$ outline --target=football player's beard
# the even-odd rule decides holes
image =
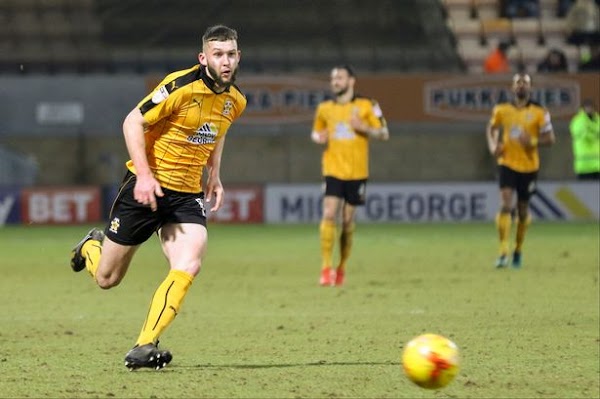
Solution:
[[[526,91],[525,90],[521,91],[517,91],[516,93],[516,97],[520,100],[523,100],[527,98],[529,95],[530,94]]]
[[[334,93],[336,96],[337,97],[343,96],[344,94],[348,92],[349,88],[350,87],[345,87],[336,91],[334,91]]]
[[[238,70],[237,66],[236,69],[232,72],[230,80],[227,82],[223,81],[223,80],[217,71],[209,65],[207,65],[207,69],[208,69],[210,75],[218,86],[223,87],[227,87],[231,85],[235,82]]]

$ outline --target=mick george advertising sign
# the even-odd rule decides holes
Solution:
[[[366,205],[357,209],[357,220],[363,222],[415,223],[422,222],[473,222],[494,220],[499,204],[497,187],[495,183],[458,183],[454,184],[368,184]],[[540,220],[598,220],[598,188],[593,185],[573,183],[541,183],[531,201],[531,212],[534,218]],[[299,223],[316,222],[320,219],[322,195],[320,185],[268,185],[265,192],[265,223]]]
[[[423,223],[432,222],[451,223],[493,221],[499,206],[497,184],[492,182],[470,183],[451,183],[406,184],[400,183],[368,184],[366,205],[357,209],[357,221],[369,223]],[[99,223],[107,219],[115,192],[97,187],[28,188],[0,188],[0,226],[7,224],[19,224],[38,225]],[[211,223],[239,224],[318,223],[322,213],[322,193],[320,184],[273,184],[269,185],[237,185],[227,186],[224,202],[217,213],[206,212]],[[534,219],[552,221],[599,220],[600,192],[598,183],[570,182],[541,182],[530,202],[530,210]]]

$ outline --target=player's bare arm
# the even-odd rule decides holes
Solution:
[[[544,113],[543,125],[538,140],[539,140],[538,145],[547,146],[551,146],[555,143],[556,139],[554,131],[551,122],[550,114],[546,109]]]
[[[389,139],[389,131],[386,125],[378,128],[369,126],[367,123],[365,123],[356,113],[351,116],[350,124],[354,131],[358,133],[374,139],[381,140],[385,141]]]
[[[538,145],[545,146],[551,146],[555,143],[556,139],[554,131],[552,129],[548,131],[540,134]]]
[[[552,146],[555,142],[555,135],[552,129],[551,130],[541,133],[538,138],[529,135],[524,133],[519,136],[519,140],[521,144],[526,148],[531,149],[541,146]]]
[[[150,206],[153,211],[157,210],[156,196],[162,197],[164,195],[159,183],[154,177],[148,163],[145,148],[144,130],[146,123],[141,112],[138,108],[134,108],[126,117],[123,124],[123,131],[128,152],[133,162],[136,172],[137,177],[134,192],[134,197],[139,203]]]
[[[494,126],[488,123],[486,130],[486,134],[488,145],[488,149],[491,155],[497,157],[501,155],[503,148],[502,144],[499,140],[500,131],[499,127]]]
[[[328,141],[327,140],[328,137],[326,129],[321,131],[312,131],[311,136],[311,140],[316,143],[319,144],[324,144]]]
[[[223,149],[224,147],[225,137],[222,137],[217,143],[207,162],[206,168],[208,173],[206,188],[206,202],[211,203],[214,196],[214,204],[210,209],[211,213],[217,211],[222,205],[224,197],[224,189],[220,177],[220,168]]]
[[[553,132],[548,132],[540,135],[539,138],[532,137],[526,134],[522,134],[519,138],[520,143],[525,147],[531,149],[541,146],[549,146],[553,145],[555,141],[555,137]]]

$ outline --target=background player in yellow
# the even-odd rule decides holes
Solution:
[[[529,201],[536,188],[538,170],[540,166],[538,146],[551,146],[555,140],[550,114],[545,108],[531,100],[531,78],[528,74],[518,73],[512,79],[513,102],[497,104],[493,109],[486,131],[487,142],[490,153],[497,159],[500,194],[500,210],[496,217],[496,223],[499,235],[500,246],[496,267],[501,268],[508,265],[509,245],[515,192],[517,200],[517,223],[515,245],[512,255],[512,266],[516,268],[522,267],[522,248],[527,228],[531,220],[529,213]]]
[[[212,204],[211,211],[218,211],[223,201],[224,192],[220,177],[221,158],[228,127],[245,111],[246,99],[234,84],[240,55],[237,44],[237,31],[218,24],[207,29],[202,38],[202,51],[198,56],[199,64],[189,69],[171,73],[126,116],[123,127],[126,144],[131,160],[127,162],[127,172],[110,213],[110,221],[104,232],[94,228],[76,245],[71,254],[71,268],[77,272],[86,268],[101,288],[107,289],[118,285],[124,276],[138,247],[156,232],[171,270],[154,293],[147,316],[135,345],[125,356],[125,365],[130,369],[145,367],[160,369],[172,360],[170,351],[158,350],[158,340],[162,332],[171,324],[178,312],[195,276],[199,273],[207,244],[205,201]],[[206,199],[202,190],[202,177],[204,169],[208,172],[205,185]]]
[[[366,196],[366,186],[369,173],[369,138],[387,140],[389,136],[387,125],[378,103],[374,100],[354,94],[355,78],[354,70],[348,65],[333,67],[330,77],[330,84],[334,99],[325,101],[319,104],[315,115],[311,137],[314,142],[325,146],[322,158],[322,173],[324,180],[323,216],[320,225],[320,237],[322,261],[320,280],[321,286],[343,285],[346,265],[352,246],[356,206],[364,205]],[[340,259],[335,269],[332,262],[334,245],[337,235],[337,217],[341,211],[341,231],[339,237]]]

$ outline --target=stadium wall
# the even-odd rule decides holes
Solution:
[[[494,179],[496,168],[487,150],[482,126],[468,127],[440,127],[426,124],[418,127],[391,125],[392,139],[385,143],[374,142],[371,146],[370,180],[374,182],[482,181]],[[309,140],[310,125],[287,129],[279,135],[246,134],[239,129],[228,136],[223,158],[222,178],[225,183],[308,183],[320,180],[320,166],[321,148]],[[7,148],[26,154],[36,160],[38,173],[35,184],[44,186],[82,184],[95,184],[108,185],[118,183],[124,175],[124,163],[128,158],[122,137],[100,136],[76,138],[60,137],[26,136],[10,138],[0,142]],[[539,179],[573,179],[570,141],[563,128],[559,128],[559,142],[554,148],[542,150],[542,168]],[[11,184],[21,184],[12,180]]]
[[[111,185],[119,182],[123,174],[123,163],[128,159],[122,138],[121,123],[126,114],[159,80],[154,76],[60,76],[0,78],[0,95],[7,99],[0,110],[0,145],[37,161],[39,173],[34,184],[45,186],[64,185]],[[358,91],[379,100],[390,127],[392,137],[389,142],[372,144],[371,181],[376,182],[485,181],[494,179],[495,168],[486,148],[484,133],[485,125],[493,103],[511,98],[508,86],[511,76],[445,75],[416,75],[360,76]],[[233,125],[227,140],[222,177],[228,184],[307,183],[320,179],[320,148],[308,140],[314,109],[328,92],[327,77],[299,76],[240,76],[240,83],[248,99],[248,107],[239,124]],[[600,77],[596,74],[534,76],[535,97],[552,111],[558,143],[550,149],[542,149],[541,180],[574,179],[568,121],[584,97],[591,97],[600,102]]]

